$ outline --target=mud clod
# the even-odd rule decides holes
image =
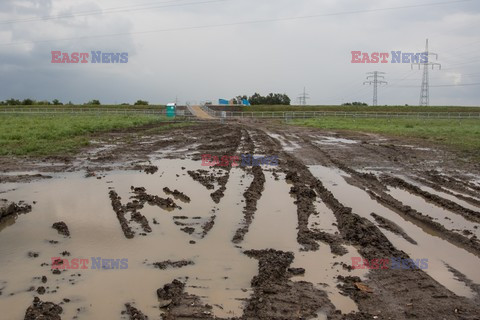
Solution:
[[[58,233],[65,236],[65,237],[69,237],[70,236],[70,232],[67,225],[66,226],[65,222],[61,221],[62,222],[57,222],[52,225],[52,228],[56,229]]]
[[[190,197],[189,197],[182,192],[179,191],[175,189],[176,190],[172,191],[167,187],[166,187],[162,190],[168,195],[173,195],[175,199],[178,199],[184,202],[188,203],[191,201]]]
[[[152,175],[156,173],[158,171],[158,167],[156,166],[147,166],[146,168],[145,166],[144,172],[148,174],[152,174]]]
[[[148,316],[144,315],[141,311],[134,307],[129,303],[126,303],[125,305],[126,309],[125,313],[129,316],[129,320],[148,320]]]
[[[62,307],[54,303],[50,302],[43,302],[37,297],[35,297],[31,306],[27,308],[25,315],[24,320],[62,320],[60,315],[63,311]]]
[[[29,212],[33,209],[30,205],[26,204],[18,204],[14,202],[9,203],[6,199],[1,199],[0,202],[0,221],[4,218],[6,218],[10,216],[16,216],[19,214],[24,214]]]
[[[165,260],[167,261],[153,263],[153,265],[157,268],[164,270],[168,268],[181,268],[190,265],[194,265],[194,262],[190,260],[183,260],[177,261]]]

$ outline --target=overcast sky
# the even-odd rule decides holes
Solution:
[[[363,84],[368,71],[386,71],[385,79],[390,84],[379,87],[379,104],[417,105],[419,101],[422,71],[407,64],[351,64],[351,51],[374,52],[423,52],[425,47],[425,38],[429,39],[431,51],[437,53],[443,69],[430,70],[430,105],[480,105],[480,0],[457,2],[445,0],[375,0],[353,1],[317,0],[106,0],[98,1],[64,0],[0,0],[0,100],[12,98],[22,99],[51,100],[57,98],[65,102],[82,103],[97,98],[103,103],[131,103],[141,98],[155,104],[174,101],[195,103],[246,94],[275,92],[288,94],[294,104],[305,86],[310,96],[309,104],[337,104],[354,101],[372,102],[372,87]],[[129,52],[129,61],[125,64],[51,64],[51,51],[74,52]],[[440,3],[448,4],[406,8],[401,7]]]

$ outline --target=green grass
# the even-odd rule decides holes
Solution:
[[[480,158],[480,120],[438,120],[396,119],[352,118],[341,118],[327,117],[319,119],[293,120],[292,124],[297,125],[325,129],[357,131],[383,134],[388,135],[420,139],[437,144],[441,144],[467,153],[477,158]]]
[[[86,108],[95,109],[100,108],[98,109],[104,108],[111,109],[109,108],[120,109],[136,109],[142,110],[147,109],[162,110],[166,108],[164,105],[146,105],[148,106],[140,105],[135,106],[133,105],[0,105],[0,108],[22,108],[26,109],[37,108],[60,108],[64,109],[79,108]]]
[[[250,112],[269,111],[336,111],[359,112],[480,112],[480,107],[438,106],[423,107],[415,106],[375,106],[377,107],[369,106],[251,106],[249,107],[242,107],[242,111]]]
[[[82,147],[88,145],[92,134],[102,132],[139,126],[154,123],[162,120],[157,117],[138,115],[133,116],[113,115],[99,117],[91,116],[62,116],[53,117],[33,116],[0,116],[0,156],[13,155],[21,155],[36,156],[70,154],[76,152]],[[175,125],[169,125],[164,128],[168,129]]]

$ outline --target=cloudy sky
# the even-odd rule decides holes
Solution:
[[[407,64],[351,64],[351,51],[374,52],[423,52],[428,37],[431,51],[437,53],[441,69],[430,70],[430,104],[435,105],[480,105],[480,0],[462,1],[436,0],[368,0],[360,1],[310,0],[106,0],[99,1],[75,0],[0,0],[0,100],[12,98],[22,99],[51,100],[57,98],[65,102],[83,103],[96,98],[103,103],[131,103],[140,98],[156,104],[174,101],[195,103],[246,94],[275,92],[289,94],[294,104],[305,86],[310,96],[309,104],[340,104],[344,102],[363,101],[371,104],[373,87],[363,85],[368,71],[386,72],[385,77],[389,84],[379,87],[379,104],[417,105],[419,100],[422,71]],[[51,64],[51,51],[74,52],[129,52],[129,61],[125,64]]]

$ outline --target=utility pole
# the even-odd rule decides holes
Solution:
[[[432,70],[434,70],[434,66],[437,65],[439,66],[439,70],[441,70],[441,64],[429,62],[429,56],[435,56],[436,60],[438,60],[438,54],[429,52],[428,43],[428,39],[426,39],[426,46],[425,53],[427,58],[425,62],[415,63],[413,62],[411,66],[413,70],[413,65],[418,65],[419,67],[423,66],[423,73],[419,106],[429,106],[429,72],[428,67],[432,65]]]
[[[366,74],[373,74],[369,76],[367,76],[367,81],[366,81],[362,84],[367,84],[372,85],[372,83],[374,87],[373,98],[373,106],[377,106],[378,98],[378,84],[387,84],[387,82],[383,80],[384,78],[385,77],[378,74],[385,74],[385,72],[384,72],[372,71],[374,72],[369,72]],[[372,79],[373,80],[368,80],[368,79]],[[378,79],[380,78],[381,80]]]
[[[299,95],[298,100],[299,100],[299,104],[302,105],[306,105],[306,100],[310,98],[308,93],[306,93],[306,88],[304,87],[303,93]]]

